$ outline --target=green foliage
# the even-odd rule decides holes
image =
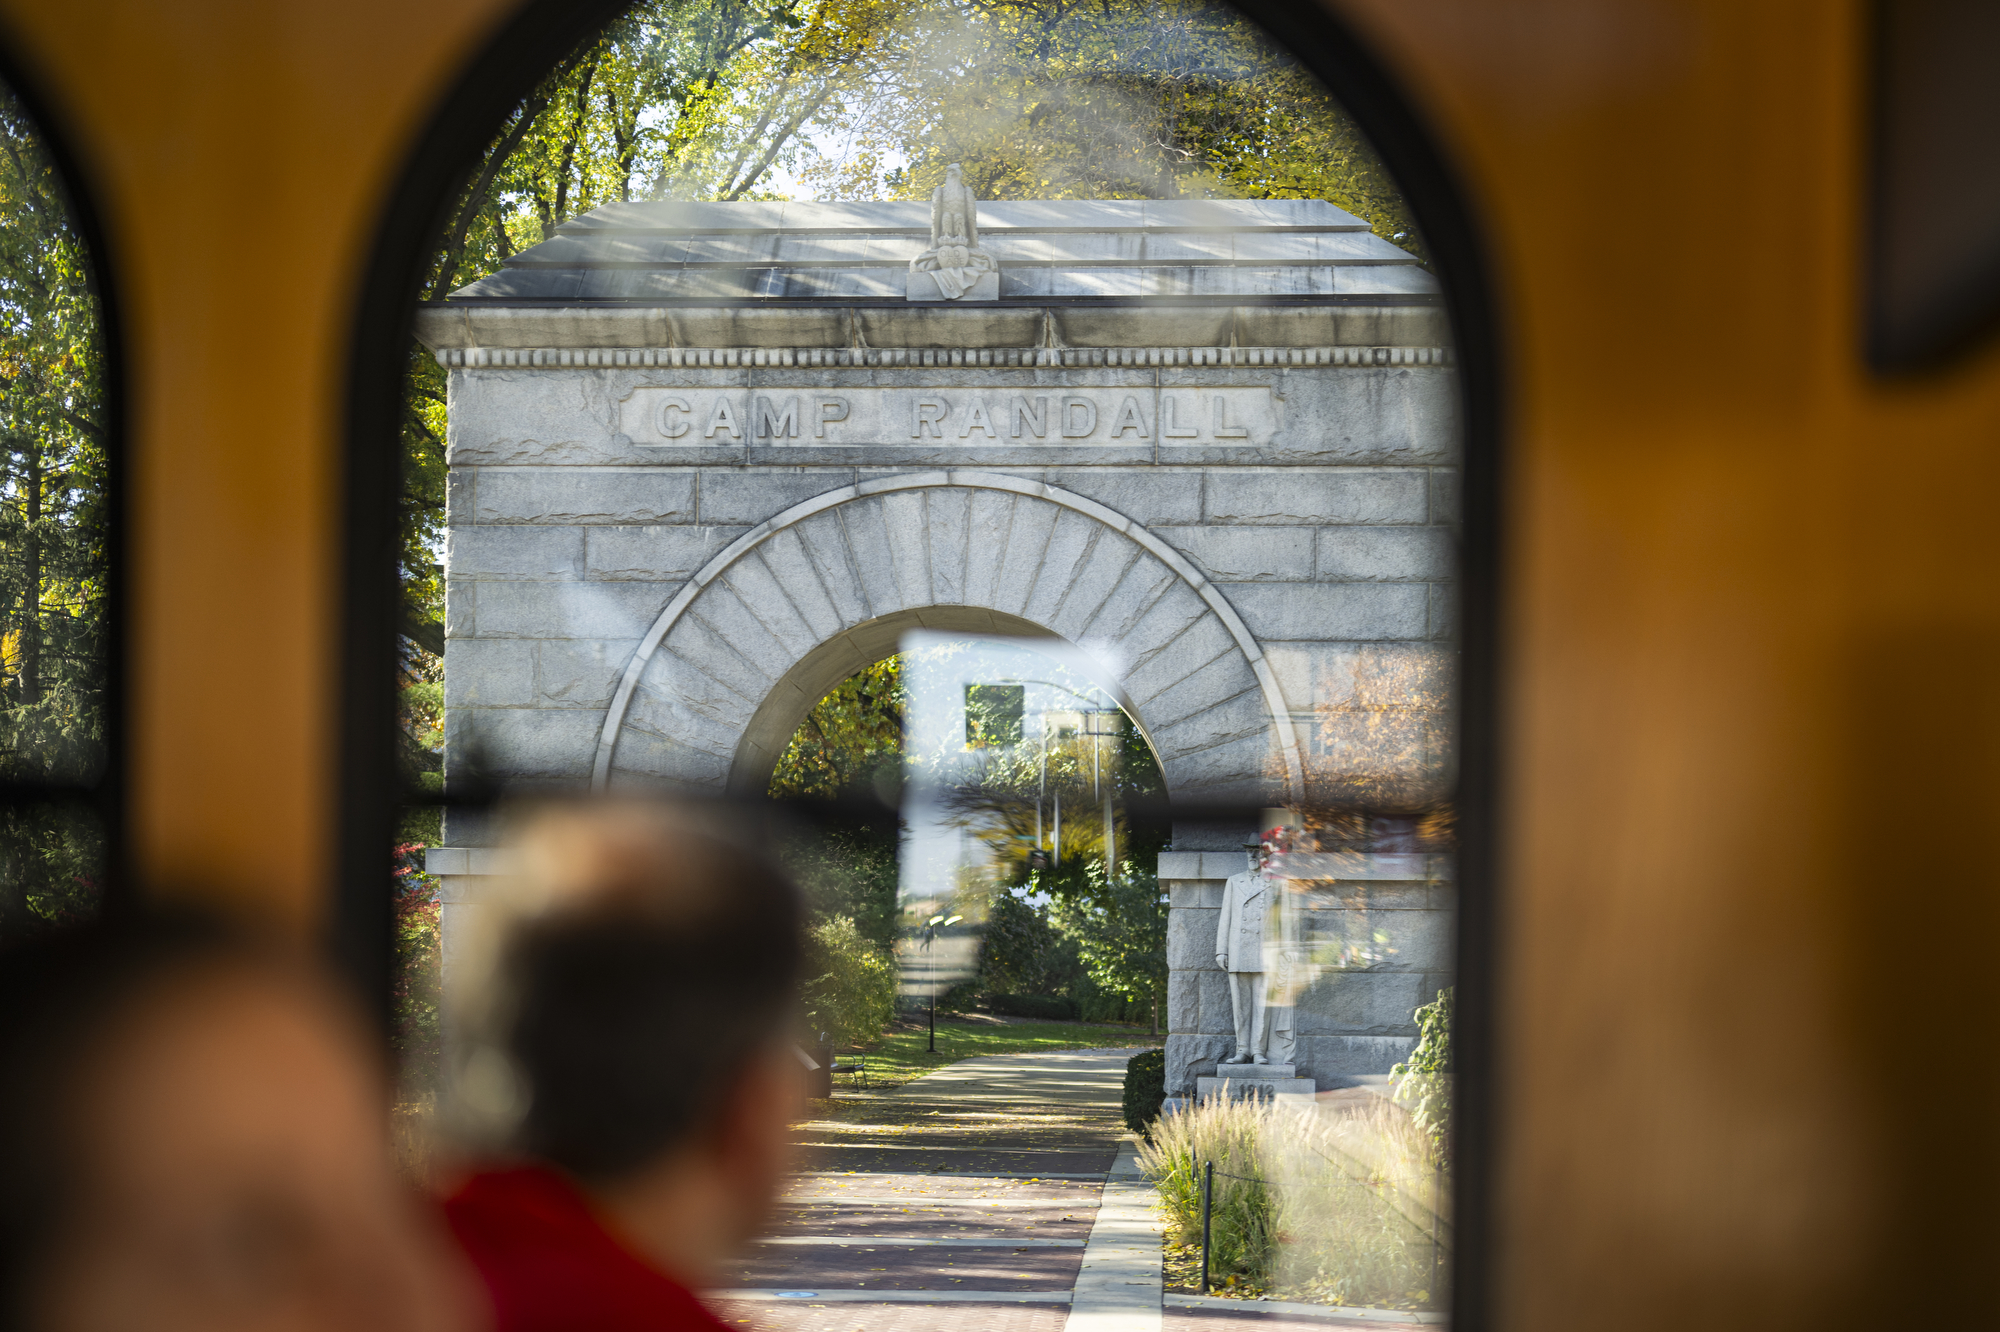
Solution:
[[[864,936],[881,947],[892,947],[897,935],[897,818],[885,810],[880,815],[843,824],[829,823],[791,839],[781,851],[782,861],[802,887],[814,921],[840,916],[849,917]]]
[[[858,788],[891,797],[900,789],[904,701],[900,656],[893,656],[861,670],[832,689],[811,710],[781,754],[767,791],[773,798],[834,797]]]
[[[1165,1050],[1148,1050],[1135,1056],[1128,1062],[1122,1090],[1122,1115],[1128,1130],[1144,1136],[1159,1117],[1165,1094]]]
[[[809,933],[809,971],[813,977],[802,989],[811,1030],[826,1033],[835,1048],[850,1048],[877,1040],[894,1014],[897,987],[897,971],[893,957],[882,947],[862,935],[851,918],[840,916],[819,922]]]
[[[1153,1003],[1164,997],[1167,980],[1166,946],[1168,906],[1155,875],[1122,864],[1118,873],[1107,879],[1100,862],[1087,866],[1085,891],[1070,897],[1052,899],[1047,910],[1052,926],[1071,942],[1089,977],[1102,990],[1136,1002]]]
[[[441,970],[441,904],[436,895],[437,882],[422,871],[422,845],[404,844],[396,847],[395,892],[395,970],[392,985],[393,1028],[392,1044],[400,1066],[400,1080],[406,1093],[434,1093],[440,1083],[442,1054],[440,1020]]]
[[[1084,973],[1072,943],[1057,932],[1045,912],[1018,889],[994,893],[982,940],[979,975],[982,989],[989,995],[1005,994],[1054,996],[1064,992]]]
[[[1012,746],[1021,743],[1023,732],[1025,686],[1019,685],[970,684],[966,686],[966,748],[971,749]]]
[[[0,777],[13,782],[88,785],[98,777],[104,758],[107,536],[104,349],[91,262],[41,138],[12,96],[0,89]],[[99,900],[103,831],[84,806],[15,808],[0,816],[0,939],[92,911]]]
[[[1027,994],[991,993],[986,996],[986,1006],[992,1013],[1050,1021],[1075,1021],[1081,1016],[1077,1002],[1064,996],[1052,994]]]
[[[1355,212],[1385,237],[1411,245],[1414,228],[1390,177],[1339,105],[1307,72],[1226,4],[1150,0],[934,0],[902,6],[892,21],[849,25],[860,36],[845,62],[812,71],[830,90],[814,122],[810,155],[800,148],[796,175],[830,198],[927,197],[952,162],[963,164],[968,182],[982,198],[1326,198]],[[742,95],[754,101],[763,87],[753,79]],[[853,8],[828,4],[817,15]]]
[[[1393,1066],[1391,1074],[1396,1100],[1410,1105],[1412,1121],[1430,1137],[1441,1160],[1449,1161],[1451,1153],[1451,1098],[1452,1072],[1450,1059],[1453,988],[1446,988],[1430,1003],[1414,1010],[1420,1036],[1407,1061]]]

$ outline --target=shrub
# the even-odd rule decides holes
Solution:
[[[1414,1011],[1420,1034],[1407,1062],[1394,1065],[1391,1074],[1396,1100],[1410,1106],[1411,1120],[1430,1137],[1439,1160],[1450,1161],[1451,1089],[1450,1049],[1452,988],[1439,991],[1434,1001]]]
[[[1165,1094],[1165,1050],[1146,1050],[1128,1061],[1123,1085],[1122,1110],[1125,1124],[1134,1134],[1147,1135],[1154,1121],[1158,1119]]]
[[[1075,1001],[1064,996],[1035,994],[1003,994],[988,995],[987,1005],[994,1013],[1045,1020],[1077,1020],[1078,1007]]]
[[[834,916],[813,927],[809,935],[809,980],[803,987],[804,1002],[814,1031],[823,1031],[836,1048],[850,1048],[877,1040],[894,1013],[897,993],[897,971],[892,956],[861,934],[852,917]]]

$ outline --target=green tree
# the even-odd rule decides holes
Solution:
[[[1164,997],[1168,975],[1166,950],[1168,905],[1155,874],[1139,871],[1127,863],[1108,876],[1099,861],[1088,866],[1085,890],[1072,896],[1052,898],[1048,910],[1051,923],[1073,946],[1089,977],[1101,990],[1150,1007],[1154,1033],[1158,1028],[1159,1004]]]
[[[86,786],[99,776],[105,754],[106,485],[104,353],[99,302],[88,256],[45,146],[18,103],[0,89],[0,445],[0,712],[0,777],[18,783]],[[103,833],[84,803],[9,807],[0,812],[0,939],[47,921],[89,912],[98,900]]]
[[[808,1019],[814,1032],[825,1032],[835,1048],[850,1048],[877,1040],[894,1014],[898,980],[896,964],[888,950],[863,935],[850,917],[837,916],[818,922],[811,930],[808,943],[810,976],[802,990]]]
[[[892,656],[861,670],[834,687],[810,711],[782,752],[767,790],[773,798],[834,797],[861,787],[890,798],[901,785],[904,701],[900,656]]]

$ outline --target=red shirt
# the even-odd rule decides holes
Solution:
[[[550,1169],[527,1167],[476,1174],[444,1205],[447,1222],[485,1282],[495,1311],[497,1332],[732,1332],[687,1289],[630,1252],[605,1230],[574,1183]]]

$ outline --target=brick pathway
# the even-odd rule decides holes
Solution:
[[[963,1061],[891,1092],[844,1095],[804,1129],[805,1165],[771,1234],[732,1274],[731,1286],[764,1297],[714,1301],[727,1322],[770,1332],[868,1332],[975,1326],[982,1332],[1063,1332],[1068,1300],[1097,1216],[1102,1177],[1114,1162],[1123,1128],[1118,1111],[1124,1064],[1137,1050],[987,1057]],[[865,1291],[948,1291],[950,1302],[867,1302]],[[947,1240],[951,1244],[897,1245],[899,1239]],[[776,1291],[801,1292],[790,1298],[771,1298]]]
[[[1107,1320],[1080,1314],[1071,1328],[1069,1302],[1099,1214],[1099,1201],[1123,1134],[1119,1105],[1124,1064],[1135,1050],[990,1057],[963,1061],[891,1092],[844,1094],[804,1129],[807,1171],[796,1180],[767,1242],[746,1257],[711,1301],[723,1319],[750,1332],[909,1332],[969,1328],[982,1332],[1072,1332]],[[1163,1309],[1157,1332],[1250,1332],[1333,1332],[1360,1324],[1248,1307],[1241,1309]],[[938,1298],[870,1299],[877,1292],[936,1292]],[[1413,1323],[1370,1321],[1379,1332],[1417,1332]]]

